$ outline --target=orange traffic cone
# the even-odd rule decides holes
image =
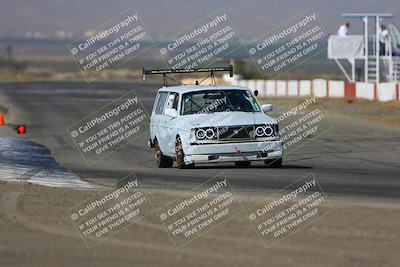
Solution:
[[[0,112],[0,126],[4,124],[4,117],[2,112]]]

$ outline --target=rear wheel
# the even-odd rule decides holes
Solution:
[[[235,162],[235,166],[240,168],[249,167],[251,165],[251,161],[237,161],[239,162]]]
[[[181,169],[190,168],[194,166],[194,164],[185,164],[184,159],[184,154],[181,139],[179,136],[177,136],[175,146],[176,162],[177,168]]]
[[[162,154],[162,153],[157,140],[155,140],[155,160],[158,168],[168,168],[172,167],[173,163],[173,159]]]
[[[282,158],[278,158],[280,159],[266,160],[265,159],[264,163],[267,167],[272,168],[281,168],[282,166]]]

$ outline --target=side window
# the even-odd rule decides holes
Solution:
[[[179,96],[179,94],[175,93],[174,92],[175,96],[174,101],[172,108],[176,109],[177,110],[178,110]]]
[[[162,114],[164,109],[165,104],[168,94],[168,92],[160,92],[158,99],[157,105],[155,110],[155,114]]]
[[[179,94],[175,93],[170,93],[168,99],[167,106],[166,104],[166,109],[170,109],[172,108],[177,110],[178,106]]]
[[[158,105],[158,101],[160,97],[160,93],[157,93],[157,94],[154,100],[153,106],[152,113],[155,113],[157,105]]]

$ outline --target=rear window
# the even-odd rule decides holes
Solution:
[[[168,95],[168,92],[160,92],[158,97],[156,106],[155,110],[155,114],[162,114],[164,110],[165,103]]]

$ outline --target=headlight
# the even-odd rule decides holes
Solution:
[[[212,128],[208,128],[206,131],[206,138],[209,139],[213,139],[215,137],[215,133],[213,129]]]
[[[211,127],[209,128],[196,128],[195,131],[195,135],[197,140],[203,140],[205,139],[210,140],[217,139],[217,131],[215,128]]]
[[[206,131],[203,129],[197,129],[196,132],[196,139],[197,139],[201,140],[205,138],[206,134]]]
[[[256,128],[256,136],[259,137],[264,135],[264,131],[263,126],[259,126],[257,127]]]
[[[269,125],[267,125],[264,129],[264,131],[265,135],[269,137],[269,136],[273,135],[273,130],[271,126]]]
[[[274,130],[272,126],[270,125],[259,125],[261,126],[257,126],[255,130],[256,134],[256,137],[269,137],[273,135],[274,134]]]

